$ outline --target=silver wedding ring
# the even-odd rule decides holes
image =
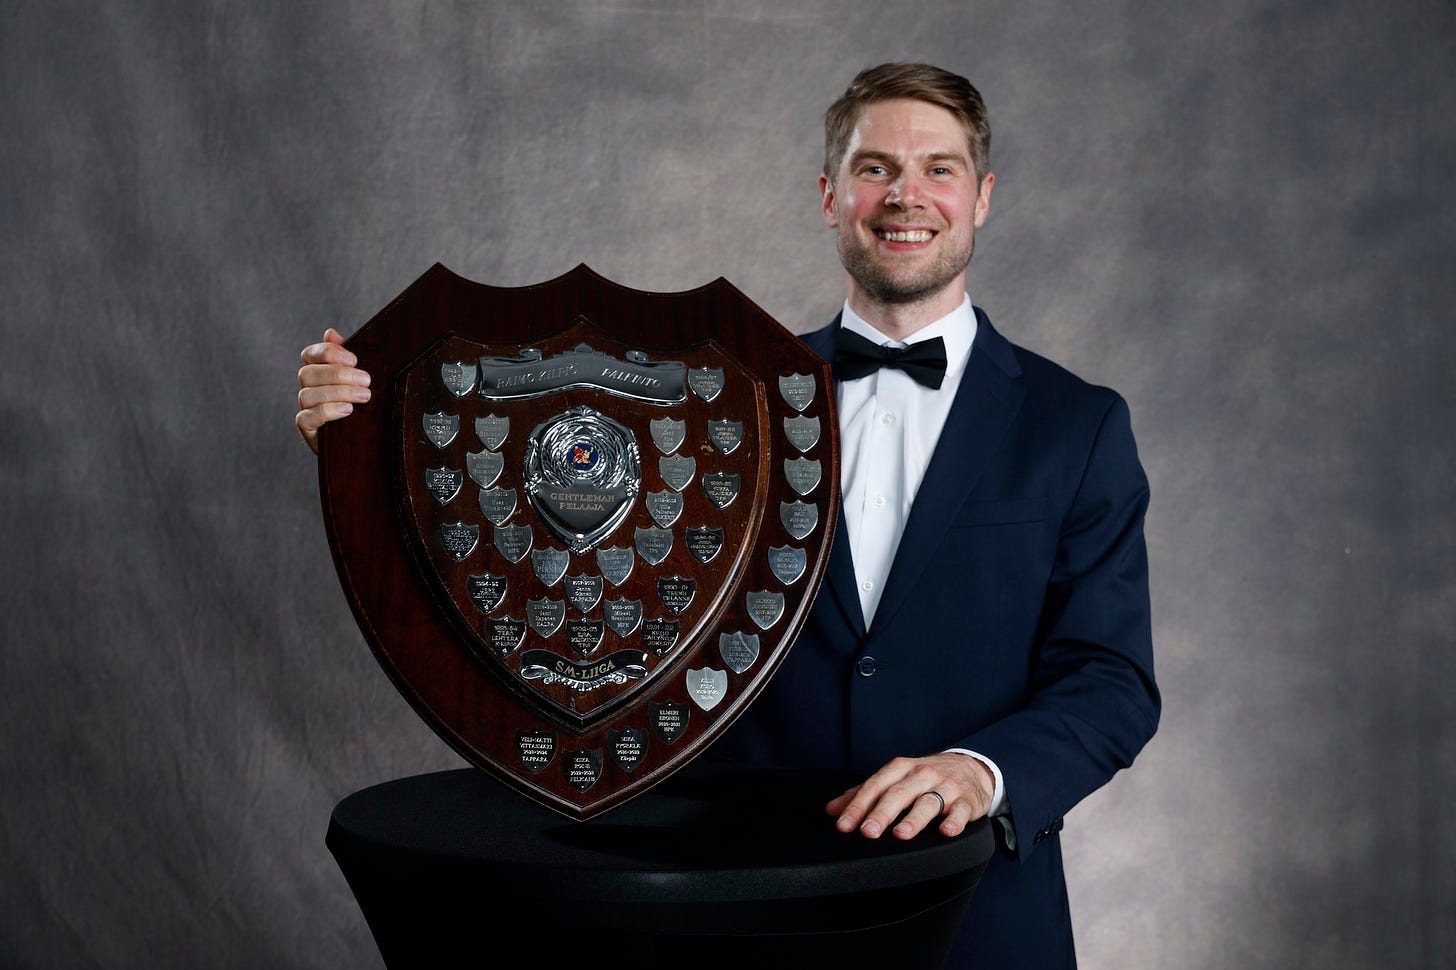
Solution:
[[[939,809],[937,814],[944,814],[945,810],[945,802],[943,796],[938,791],[931,790],[922,794],[934,796],[937,800],[939,804]]]

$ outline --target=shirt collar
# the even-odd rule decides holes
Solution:
[[[855,313],[846,300],[842,311],[841,326],[879,345],[905,346],[940,336],[944,342],[947,358],[947,376],[959,375],[966,367],[977,330],[977,323],[968,294],[956,309],[917,331],[906,342],[894,341]]]

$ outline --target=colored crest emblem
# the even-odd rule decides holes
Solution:
[[[325,521],[343,587],[376,656],[421,717],[465,757],[525,795],[574,819],[592,818],[647,789],[710,745],[770,680],[802,626],[825,572],[838,507],[836,419],[829,366],[724,281],[681,294],[647,294],[616,286],[583,268],[537,287],[500,288],[471,283],[435,266],[347,342],[374,377],[374,400],[321,432],[319,469]]]

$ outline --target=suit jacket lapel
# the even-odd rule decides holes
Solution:
[[[865,635],[866,629],[857,589],[855,574],[843,513],[837,516],[825,583],[849,626],[860,638]],[[834,321],[828,326],[800,338],[833,366],[835,341],[839,329],[840,315],[836,315]],[[839,434],[837,427],[824,429],[824,434]],[[828,393],[837,395],[837,388],[829,388]]]
[[[1020,407],[1025,391],[1016,379],[1021,373],[1010,344],[991,327],[990,320],[976,307],[977,332],[968,365],[914,501],[875,616],[875,626],[889,622],[915,586],[937,546],[947,538],[948,526],[976,484]],[[851,564],[849,591],[855,590]]]

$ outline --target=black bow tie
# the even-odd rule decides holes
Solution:
[[[835,376],[840,380],[853,380],[867,376],[882,367],[898,368],[920,384],[933,389],[940,389],[947,366],[947,360],[943,338],[936,337],[901,347],[879,345],[850,330],[841,328],[838,333],[834,366]]]

